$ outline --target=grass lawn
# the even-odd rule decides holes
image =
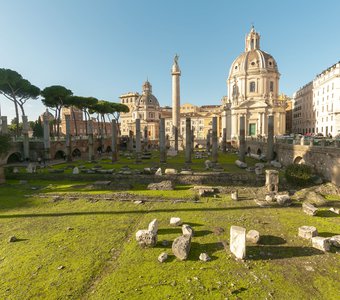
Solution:
[[[304,225],[316,226],[321,236],[340,234],[340,215],[326,213],[327,207],[320,210],[326,212],[314,217],[303,214],[299,203],[287,208],[259,208],[251,199],[233,202],[228,194],[216,198],[202,198],[196,203],[192,201],[194,193],[189,186],[180,186],[174,192],[146,191],[140,186],[129,193],[138,196],[167,200],[162,202],[153,201],[138,205],[130,201],[108,201],[89,197],[96,194],[110,196],[121,191],[84,189],[85,182],[39,181],[29,180],[27,184],[19,184],[19,180],[10,180],[0,189],[0,299],[290,299],[340,299],[340,255],[334,247],[331,252],[324,253],[311,247],[310,241],[304,240],[297,236],[298,227]],[[229,229],[232,224],[258,230],[263,237],[260,245],[247,245],[247,260],[237,262],[228,251]],[[169,219],[175,215],[195,229],[189,260],[179,262],[171,253],[171,242],[181,234],[181,227],[169,227]],[[158,242],[155,248],[141,249],[135,241],[135,234],[138,229],[146,229],[150,221],[155,218],[159,220]],[[206,263],[198,261],[201,252],[207,252],[212,260]],[[164,251],[169,254],[168,260],[162,264],[157,261],[159,254]],[[14,234],[18,239],[17,243],[9,243],[8,238]],[[78,195],[76,201],[65,198],[69,193]],[[336,195],[328,195],[328,200],[339,201],[340,197]],[[185,202],[173,203],[170,199],[189,199]],[[63,199],[56,201],[50,196],[61,195]],[[215,233],[218,226],[225,230],[222,234]],[[162,240],[170,241],[169,246],[162,246]]]

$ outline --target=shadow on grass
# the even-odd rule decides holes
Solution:
[[[14,243],[27,241],[30,239],[21,238],[17,238]]]
[[[311,247],[295,247],[291,246],[287,247],[265,246],[247,246],[246,250],[247,252],[247,260],[270,260],[290,258],[297,257],[302,257],[318,255],[324,254],[324,252]]]
[[[335,218],[340,217],[340,215],[336,214],[335,213],[328,210],[320,210],[322,211],[318,211],[316,215],[318,217],[328,218],[331,217]]]
[[[223,243],[219,242],[209,243],[203,244],[195,242],[191,242],[191,248],[188,259],[187,260],[191,261],[195,261],[199,260],[199,255],[204,252],[208,254],[212,261],[217,259],[217,257],[213,255],[216,252],[224,249]]]
[[[174,227],[170,228],[162,228],[158,229],[157,233],[158,235],[169,234],[177,234],[181,235],[182,233],[181,227]]]
[[[320,232],[319,231],[318,236],[325,237],[331,237],[337,235],[337,233],[327,232]]]
[[[199,231],[194,231],[194,237],[200,237],[208,235],[212,233],[212,231],[208,230],[203,230]]]
[[[0,215],[0,219],[23,218],[46,217],[53,217],[74,216],[83,216],[90,215],[88,216],[97,215],[109,215],[132,214],[138,214],[172,212],[184,212],[197,211],[201,212],[203,208],[185,208],[179,209],[178,207],[173,209],[136,210],[129,211],[125,210],[117,211],[98,211],[76,212],[52,213],[47,213],[25,214],[12,214]],[[278,207],[270,207],[262,208],[258,206],[243,206],[241,207],[214,208],[204,208],[204,211],[217,211],[215,212],[224,211],[242,210],[249,209],[271,209],[275,208],[276,209],[281,209]],[[195,225],[195,223],[185,223],[193,227],[198,226],[203,226],[201,225]]]
[[[285,244],[286,242],[286,240],[280,237],[269,235],[264,235],[260,236],[259,244],[264,245],[278,245]]]

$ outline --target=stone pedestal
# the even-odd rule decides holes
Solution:
[[[160,159],[160,163],[166,163],[166,144],[165,127],[165,119],[161,117],[159,125],[160,126],[159,131],[159,143]]]
[[[230,231],[230,251],[234,254],[236,258],[240,259],[244,259],[246,255],[246,229],[242,227],[236,226],[231,226]]]
[[[239,142],[239,160],[243,162],[245,162],[245,154],[246,150],[245,137],[245,118],[246,117],[242,116],[240,118]]]
[[[141,161],[141,132],[140,119],[136,119],[136,151],[136,163],[142,162]]]
[[[271,115],[269,116],[268,117],[268,129],[267,146],[267,150],[266,157],[268,162],[270,162],[273,160],[273,156],[274,150],[273,152],[274,142],[274,117],[275,116]]]
[[[275,170],[267,170],[265,171],[266,175],[266,180],[265,185],[268,192],[272,193],[276,193],[278,192],[279,176],[279,172]]]
[[[218,159],[218,147],[217,130],[217,117],[213,117],[212,120],[212,163],[215,164],[217,163]]]
[[[190,118],[186,118],[186,139],[185,156],[185,163],[187,164],[191,164],[191,142],[192,144],[191,138],[192,140],[191,135],[192,132],[191,127],[191,120]]]
[[[118,157],[118,149],[117,144],[118,146],[117,135],[117,131],[118,133],[117,127],[116,120],[112,120],[111,127],[112,125],[112,142],[111,146],[112,150],[112,162],[113,162],[117,161]]]

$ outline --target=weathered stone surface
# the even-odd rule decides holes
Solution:
[[[246,252],[246,229],[242,227],[238,226],[231,226],[230,231],[230,251],[234,254],[236,258],[241,259],[245,258]]]
[[[279,174],[278,171],[274,170],[267,170],[265,171],[266,175],[266,180],[265,184],[268,192],[273,193],[277,193],[278,191],[279,178]]]
[[[97,181],[93,183],[93,185],[100,186],[107,186],[111,184],[111,181]]]
[[[144,168],[143,171],[144,174],[153,174],[152,170],[150,169],[152,168]]]
[[[199,257],[199,261],[200,260],[204,262],[207,262],[211,260],[211,259],[207,253],[201,253]]]
[[[192,175],[193,173],[193,171],[189,170],[182,170],[180,173],[180,174],[185,175]]]
[[[262,168],[262,170],[265,166],[264,163],[256,163],[255,166],[255,168]]]
[[[178,152],[177,150],[173,149],[170,148],[167,152],[167,155],[171,157],[177,156]]]
[[[207,160],[203,163],[205,164],[205,168],[208,169],[212,168],[213,166],[212,162],[209,160]]]
[[[288,206],[292,204],[292,201],[289,195],[287,194],[283,194],[285,195],[276,195],[275,198],[277,202],[280,206]]]
[[[276,168],[281,168],[282,167],[281,163],[278,162],[274,160],[272,162],[271,160],[271,165]]]
[[[332,236],[330,239],[331,244],[336,247],[340,247],[340,235],[334,235],[336,236]]]
[[[231,199],[235,201],[238,201],[239,200],[238,195],[238,191],[236,190],[234,191],[232,191],[231,194]]]
[[[172,181],[170,180],[166,180],[158,183],[152,183],[147,186],[147,189],[150,190],[174,190],[174,185]]]
[[[318,209],[311,204],[309,203],[304,203],[303,202],[302,207],[303,212],[307,214],[307,215],[314,216],[317,214]]]
[[[236,160],[235,163],[238,167],[243,169],[247,168],[247,164],[246,163],[239,160]]]
[[[161,168],[160,169],[159,167],[155,173],[156,176],[162,176],[162,172]]]
[[[259,232],[255,230],[250,230],[246,235],[246,241],[251,243],[256,244],[259,242],[260,236]]]
[[[157,234],[154,234],[148,230],[138,230],[136,233],[136,239],[140,246],[147,247],[152,247],[156,245],[157,241]]]
[[[275,202],[275,194],[271,193],[267,194],[265,196],[265,201],[270,202],[268,203]]]
[[[272,205],[268,202],[263,200],[255,199],[254,200],[254,201],[258,206],[263,207],[271,207]]]
[[[187,224],[183,224],[182,227],[182,234],[185,235],[189,235],[191,238],[194,234],[194,231],[191,226]]]
[[[330,249],[330,238],[321,237],[319,236],[315,236],[317,237],[312,237],[312,245],[313,247],[322,251],[329,251]]]
[[[318,193],[317,193],[313,191],[310,191],[305,194],[305,202],[311,203],[312,204],[316,206],[322,206],[326,204],[326,201],[324,197]]]
[[[180,218],[178,217],[171,217],[170,221],[170,225],[173,226],[178,226],[182,225],[182,222]]]
[[[199,196],[204,197],[210,196],[214,195],[215,191],[215,189],[213,188],[200,188],[198,191]]]
[[[255,174],[258,175],[262,175],[263,173],[263,168],[256,167],[255,170]]]
[[[181,236],[177,238],[176,238],[173,243],[172,246],[172,251],[173,253],[178,259],[183,260],[187,259],[188,256],[190,251],[191,243],[191,237],[189,236]]]
[[[18,167],[14,167],[13,169],[13,173],[19,173],[19,171]]]
[[[158,257],[158,261],[161,263],[162,263],[167,260],[168,256],[169,255],[165,252],[161,253]]]
[[[9,243],[16,242],[17,240],[16,236],[10,236],[8,240]]]
[[[340,209],[334,208],[332,207],[328,210],[336,214],[340,214]]]
[[[72,171],[72,174],[77,175],[80,173],[79,168],[78,167],[74,167]]]
[[[164,174],[167,175],[172,175],[177,174],[177,170],[172,168],[169,168],[165,169],[165,170]]]
[[[159,220],[155,219],[151,221],[148,226],[148,231],[152,232],[153,234],[157,234],[158,228],[158,221]]]
[[[318,231],[317,231],[316,227],[312,226],[300,226],[298,230],[298,236],[307,239],[311,239],[312,237],[316,237],[318,235]]]

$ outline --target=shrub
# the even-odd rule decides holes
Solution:
[[[312,176],[312,169],[310,166],[302,164],[290,164],[286,169],[285,173],[285,177],[289,183],[301,186],[304,186],[309,184],[313,181],[311,180]]]

